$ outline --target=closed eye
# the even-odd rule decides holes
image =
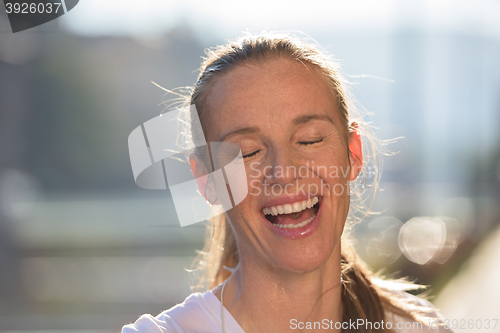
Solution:
[[[305,141],[297,142],[301,145],[310,145],[322,142],[324,140],[322,139],[314,141]]]
[[[259,150],[256,151],[251,153],[243,156],[243,158],[248,158],[254,156],[261,151]]]

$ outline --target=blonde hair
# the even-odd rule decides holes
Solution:
[[[339,72],[339,66],[335,60],[320,51],[318,47],[291,36],[271,34],[262,34],[257,36],[246,36],[234,41],[207,51],[207,56],[202,63],[197,82],[192,90],[187,103],[196,105],[192,112],[197,112],[204,131],[192,127],[191,132],[193,143],[204,142],[201,136],[206,128],[205,102],[217,78],[238,66],[246,64],[257,64],[273,59],[284,57],[297,60],[318,69],[326,80],[337,101],[344,138],[355,129],[350,125],[356,121],[362,141],[364,161],[363,168],[357,180],[351,184],[352,188],[351,203],[346,228],[368,216],[380,179],[381,155],[385,152],[384,143],[377,139],[368,123],[364,122],[361,112],[355,107],[346,89],[347,82]],[[384,320],[384,307],[394,312],[423,322],[425,315],[423,310],[408,305],[387,287],[387,283],[382,287],[358,257],[349,242],[346,231],[342,238],[342,294],[343,320],[364,319],[373,322]],[[194,263],[198,281],[194,287],[195,290],[213,288],[227,279],[232,273],[226,268],[234,268],[238,264],[239,258],[235,236],[230,224],[226,222],[226,218],[224,214],[212,218],[208,225],[205,246]],[[417,289],[421,286],[402,281],[398,290]],[[199,151],[194,151],[203,161],[207,158]],[[371,165],[373,170],[368,170],[367,165]]]

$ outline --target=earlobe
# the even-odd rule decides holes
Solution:
[[[189,157],[189,160],[191,171],[195,179],[200,193],[204,198],[207,201],[212,204],[217,204],[217,196],[215,188],[215,184],[213,182],[209,182],[210,176],[205,165],[201,159],[192,152]]]
[[[350,140],[349,144],[351,172],[350,173],[350,181],[354,181],[357,177],[361,171],[363,167],[363,161],[362,144],[357,122],[353,122],[350,127],[354,130],[350,133],[349,140]]]
[[[208,183],[208,174],[206,169],[199,157],[192,152],[189,157],[190,168],[193,175],[196,181],[199,190],[203,197],[208,201],[206,197],[206,191]]]

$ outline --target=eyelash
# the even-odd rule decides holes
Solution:
[[[324,139],[319,139],[321,140],[306,142],[308,141],[299,142],[300,145],[310,145],[322,142],[323,140]],[[244,158],[248,158],[254,156],[261,151],[259,150],[256,151],[246,155],[242,156]]]
[[[309,141],[303,142],[299,142],[300,145],[311,145],[317,143],[319,143],[323,141],[323,139],[319,139],[321,140],[313,141],[307,142]]]
[[[243,158],[246,158],[251,157],[255,155],[259,152],[261,151],[259,150],[258,150],[254,152],[243,156]]]

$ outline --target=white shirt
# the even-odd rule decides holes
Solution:
[[[122,328],[122,333],[205,333],[222,332],[221,321],[221,302],[210,289],[204,293],[193,293],[182,303],[175,306],[170,309],[163,312],[154,318],[149,314],[142,315],[134,324],[127,325]],[[224,308],[225,333],[245,333],[226,308]]]
[[[221,321],[221,301],[209,290],[203,293],[193,293],[182,303],[175,306],[170,309],[165,311],[154,317],[149,314],[144,314],[133,324],[125,325],[122,329],[122,333],[207,333],[222,332]],[[417,326],[413,324],[413,320],[409,318],[399,316],[393,313],[386,311],[386,320],[391,322],[398,333],[430,332],[435,333],[452,333],[454,332],[441,326],[439,329],[429,328],[424,325]],[[245,332],[225,307],[224,310],[225,333],[245,333]],[[427,301],[405,293],[409,297],[414,298],[415,304],[418,305],[434,307]],[[445,319],[436,311],[433,316],[440,321]],[[289,331],[301,331],[292,329]],[[318,331],[327,331],[327,329]]]

